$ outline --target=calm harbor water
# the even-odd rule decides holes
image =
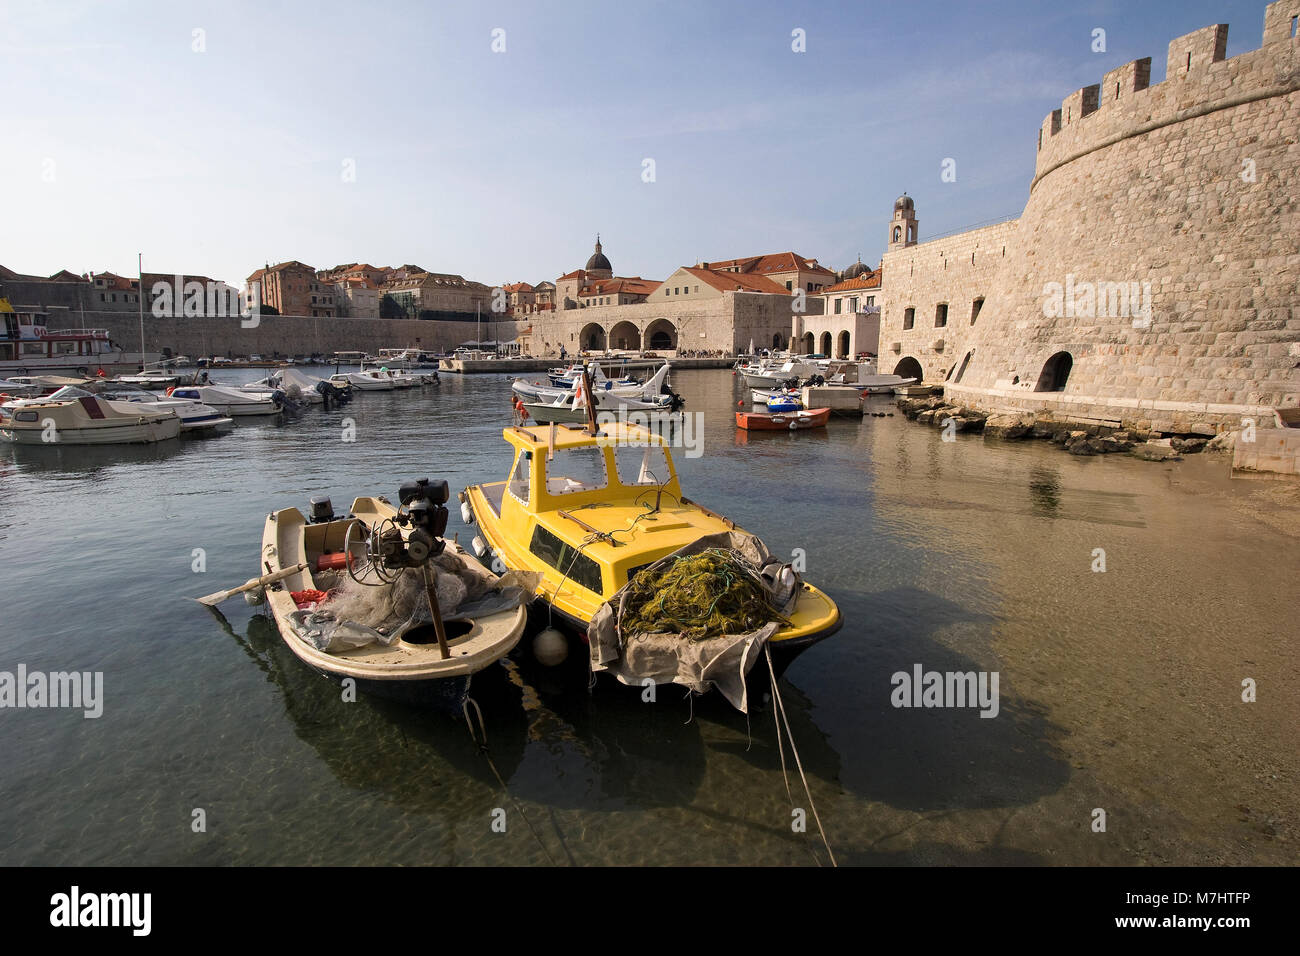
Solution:
[[[474,685],[488,724],[491,763],[477,752],[462,722],[379,700],[342,703],[337,687],[307,671],[283,646],[270,620],[235,598],[219,618],[187,598],[241,583],[255,572],[265,513],[328,493],[339,512],[358,494],[389,494],[407,477],[445,477],[453,488],[505,476],[509,409],[505,377],[445,377],[437,389],[362,395],[349,407],[245,424],[223,437],[144,448],[0,448],[1,669],[103,671],[105,704],[97,721],[70,710],[0,710],[0,864],[374,864],[701,863],[813,865],[826,859],[815,831],[793,833],[770,711],[739,716],[715,698],[687,702],[678,688],[660,688],[656,704],[603,679],[589,692],[581,669],[543,670],[525,654]],[[792,665],[781,687],[817,809],[840,864],[1279,864],[1296,862],[1299,688],[1295,587],[1300,501],[1291,484],[1227,480],[1222,458],[1151,464],[1122,457],[1074,458],[1045,443],[986,444],[979,435],[942,443],[939,431],[895,417],[834,420],[824,433],[747,435],[731,419],[741,389],[727,370],[675,373],[674,386],[705,419],[701,458],[676,457],[686,493],[762,537],[776,553],[807,552],[807,577],[838,600],[847,624]],[[989,720],[974,709],[893,708],[891,674],[924,670],[998,672],[1001,709]],[[1257,681],[1257,702],[1241,701],[1244,678]],[[344,417],[356,420],[356,442],[341,442]],[[494,808],[505,809],[506,833],[491,829]],[[193,833],[194,810],[203,809],[208,831]],[[1094,832],[1095,809],[1106,810],[1106,832]],[[231,382],[261,377],[250,371],[222,373]],[[808,805],[795,774],[795,805]],[[207,572],[191,570],[201,547]],[[1100,547],[1107,571],[1092,571]]]

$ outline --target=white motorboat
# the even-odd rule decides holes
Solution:
[[[188,386],[172,389],[168,397],[194,400],[213,407],[223,414],[234,417],[277,414],[283,405],[284,392],[276,390],[246,391],[237,386],[229,385],[210,384],[199,386]]]
[[[649,379],[642,383],[612,380],[601,374],[598,365],[592,375],[592,388],[595,393],[602,396],[638,399],[652,403],[664,390],[670,368],[669,363],[664,363]],[[521,378],[512,382],[512,390],[523,399],[541,403],[552,403],[574,395],[575,388],[567,386],[549,386],[534,382],[528,382]]]
[[[180,434],[181,421],[174,410],[143,403],[117,402],[90,395],[56,401],[48,399],[37,400],[14,408],[0,407],[0,439],[17,444],[32,445],[81,445],[155,443],[175,438]]]
[[[67,385],[42,398],[16,400],[5,403],[5,408],[22,408],[43,402],[72,400],[91,396],[110,401],[144,404],[154,408],[171,410],[181,419],[181,433],[202,433],[228,430],[233,424],[232,419],[212,407],[190,399],[160,396],[142,387],[118,381],[94,379],[74,385]]]
[[[350,385],[361,391],[389,391],[398,387],[397,382],[389,375],[380,373],[379,369],[371,369],[357,372],[342,372],[332,375],[328,381],[340,386]]]
[[[283,392],[286,400],[299,403],[322,404],[325,400],[324,392],[321,387],[324,383],[322,379],[308,375],[293,368],[282,368],[263,379],[239,386],[242,391],[254,392],[279,390]]]
[[[769,362],[762,364],[756,368],[739,370],[747,386],[754,389],[771,388],[779,387],[791,379],[804,379],[821,373],[822,369],[819,365],[797,359],[788,359],[778,364]]]

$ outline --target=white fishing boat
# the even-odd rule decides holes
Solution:
[[[147,404],[111,401],[91,395],[55,401],[48,399],[39,400],[14,408],[0,407],[0,439],[16,444],[31,445],[85,445],[155,443],[175,438],[180,434],[181,420],[172,409],[158,408]]]
[[[739,370],[747,386],[755,389],[779,387],[791,379],[805,379],[823,371],[821,367],[814,362],[807,362],[794,357],[780,362],[765,362],[754,368]]]
[[[239,386],[240,390],[251,392],[282,391],[287,401],[315,405],[324,403],[326,391],[341,386],[346,389],[347,383],[328,382],[317,377],[309,375],[294,368],[283,368],[262,379]]]
[[[181,433],[208,433],[228,430],[233,424],[232,419],[212,407],[190,399],[160,396],[142,387],[114,380],[90,379],[74,385],[66,385],[44,398],[12,400],[3,405],[7,408],[22,408],[43,402],[64,401],[89,397],[97,397],[108,401],[144,404],[153,408],[173,411],[181,421]]]
[[[665,393],[670,366],[667,362],[663,364],[644,382],[630,382],[626,380],[616,380],[605,377],[599,366],[594,363],[590,373],[593,392],[601,396],[637,399],[648,402],[656,402],[658,397]],[[512,390],[523,399],[546,404],[552,404],[572,397],[577,387],[545,385],[520,379],[512,381]]]
[[[595,413],[610,413],[622,416],[629,412],[635,412],[657,417],[677,414],[685,401],[670,390],[664,394],[647,394],[643,396],[621,395],[617,390],[611,389],[604,391],[593,391]],[[532,421],[539,424],[558,423],[584,423],[589,419],[584,387],[580,385],[576,390],[565,393],[550,401],[523,402],[523,407]]]
[[[199,386],[185,386],[169,390],[169,397],[188,399],[212,406],[223,414],[233,417],[271,415],[279,412],[283,404],[284,393],[277,390],[246,391],[235,385],[210,384]]]
[[[445,539],[447,482],[405,482],[399,491],[400,509],[381,497],[355,498],[349,514],[336,518],[328,498],[313,499],[310,519],[295,507],[273,511],[265,522],[259,571],[280,580],[266,586],[265,600],[287,647],[307,666],[336,680],[351,679],[359,690],[436,706],[460,713],[473,676],[511,652],[522,636],[527,620],[526,607],[541,576],[514,572],[499,578],[453,541]]]

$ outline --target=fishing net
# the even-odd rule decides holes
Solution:
[[[736,530],[705,536],[641,570],[630,582],[598,609],[587,628],[592,671],[608,671],[625,685],[643,686],[645,682],[679,684],[701,694],[715,686],[739,711],[748,712],[747,674],[762,657],[766,642],[787,622],[794,611],[802,583],[796,571],[773,556],[758,538]]]
[[[696,555],[680,557],[637,574],[628,585],[619,626],[625,644],[629,633],[677,633],[686,641],[753,631],[771,622],[790,623],[771,603],[768,585],[753,566],[738,551],[722,548],[710,548]]]

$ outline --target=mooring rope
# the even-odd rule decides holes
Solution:
[[[800,774],[811,809],[824,845],[827,850],[832,866],[838,866],[828,841],[813,799],[809,785],[800,760],[783,703],[778,688],[770,653],[770,645],[765,644],[764,649],[770,674],[775,713],[780,713],[777,725],[779,747],[781,740],[781,724],[784,723],[785,732],[789,739],[793,756]],[[783,778],[787,772],[782,749],[782,762]],[[787,794],[791,793],[787,777],[786,782]],[[791,794],[792,807],[794,801]]]
[[[557,864],[545,844],[518,802],[509,791],[505,781],[493,761],[488,750],[486,727],[480,707],[472,697],[466,697],[462,705],[462,709],[471,737],[484,757],[506,796],[511,802],[530,830],[552,866]],[[475,731],[469,712],[470,704],[474,707],[482,734],[481,742]]]

